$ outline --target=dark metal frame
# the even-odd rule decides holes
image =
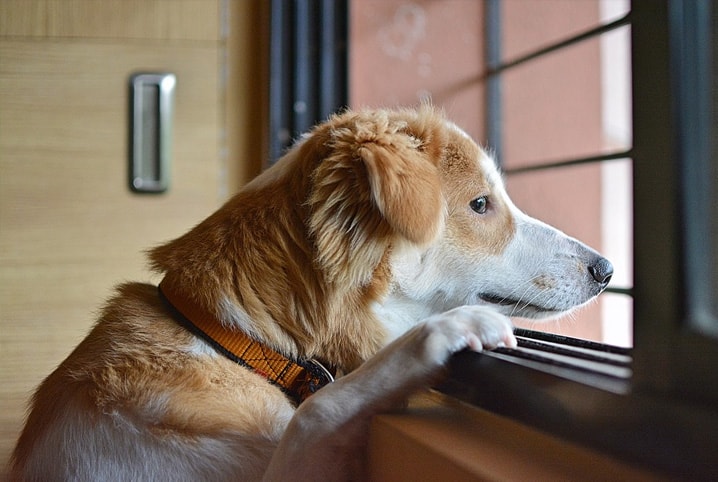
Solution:
[[[634,227],[636,290],[635,304],[636,368],[635,384],[639,387],[663,392],[715,408],[718,401],[718,320],[710,305],[717,288],[710,266],[711,252],[718,241],[707,228],[711,222],[710,205],[717,159],[712,156],[712,101],[711,76],[712,46],[716,42],[710,40],[712,3],[708,0],[660,1],[634,1],[634,9],[640,8],[643,16],[635,16],[633,30],[634,72]]]
[[[591,29],[556,43],[551,44],[514,59],[503,61],[501,57],[501,0],[485,0],[485,9],[486,81],[486,131],[487,143],[494,149],[496,161],[502,164],[503,140],[501,126],[501,74],[506,71],[542,57],[549,54],[601,35],[629,24],[631,20],[630,13],[612,22]],[[580,164],[630,158],[631,150],[624,151],[580,158],[557,160],[548,160],[533,166],[505,169],[504,173],[508,175],[530,171],[570,166]]]
[[[271,0],[270,38],[270,101],[269,112],[270,162],[276,162],[297,137],[348,104],[348,54],[347,50],[348,28],[348,0]]]

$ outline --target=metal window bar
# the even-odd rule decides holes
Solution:
[[[488,75],[496,74],[524,63],[570,46],[606,33],[628,24],[632,21],[630,12],[622,17],[614,21],[604,24],[563,40],[541,48],[510,61],[501,63],[500,60],[494,66],[490,66],[487,72]],[[501,0],[489,0],[489,3],[497,3]],[[499,15],[498,19],[500,20],[500,13],[492,13],[492,15]],[[500,32],[500,28],[495,29]]]
[[[269,117],[270,141],[269,151],[270,162],[275,162],[299,135],[348,104],[347,70],[348,66],[347,38],[348,26],[348,0],[271,0],[270,38],[270,94]]]
[[[512,60],[502,61],[501,54],[501,0],[485,0],[485,43],[486,71],[484,76],[486,83],[486,139],[493,150],[497,162],[501,166],[503,159],[503,148],[501,122],[502,95],[501,82],[501,74],[510,69],[581,42],[601,35],[631,23],[631,12],[618,19],[540,48]],[[502,170],[507,175],[511,175],[590,163],[610,161],[632,157],[632,149],[584,157],[544,161],[530,166],[507,169]],[[632,296],[633,292],[632,288],[620,287],[608,287],[607,292]]]
[[[630,158],[632,157],[633,149],[592,156],[551,161],[544,161],[539,164],[522,167],[503,169],[503,171],[506,175],[510,175],[549,169],[558,168],[591,163]]]

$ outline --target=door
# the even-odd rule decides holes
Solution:
[[[0,7],[0,465],[4,467],[22,424],[25,407],[33,388],[65,358],[90,327],[104,300],[119,280],[158,281],[146,270],[143,250],[181,234],[214,210],[228,191],[221,174],[223,96],[219,80],[223,43],[219,29],[222,0],[66,0],[2,0]],[[128,77],[138,70],[168,72],[176,74],[172,175],[170,189],[162,195],[136,195],[127,188],[128,116]]]

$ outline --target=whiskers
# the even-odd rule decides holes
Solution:
[[[503,302],[511,302],[512,308],[509,317],[519,316],[528,311],[535,311],[537,306],[551,308],[559,298],[558,293],[553,293],[547,298],[538,303],[537,302],[546,292],[537,288],[538,281],[544,277],[544,273],[548,263],[542,265],[536,266],[531,274],[526,280],[515,287],[500,300]]]

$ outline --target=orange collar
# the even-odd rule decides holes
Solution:
[[[299,404],[325,385],[333,381],[333,376],[323,365],[314,359],[304,360],[292,360],[250,337],[241,331],[227,328],[211,314],[206,312],[176,291],[174,286],[165,277],[158,287],[160,295],[178,323],[206,341],[216,350],[233,361],[254,371],[278,386]]]

